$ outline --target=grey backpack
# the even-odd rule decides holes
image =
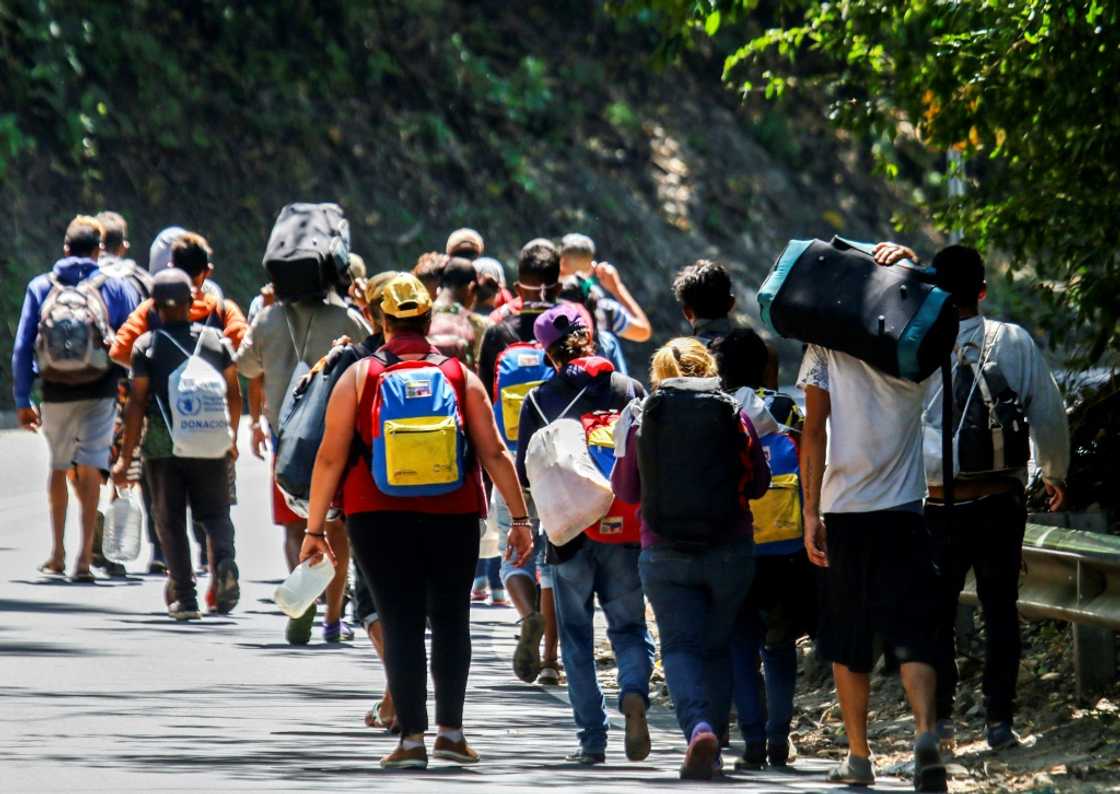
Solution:
[[[38,371],[43,380],[63,384],[84,384],[96,381],[105,375],[112,366],[107,351],[112,339],[107,307],[99,290],[108,277],[104,274],[97,274],[75,285],[64,284],[52,273],[50,280],[52,286],[41,307],[35,350]]]

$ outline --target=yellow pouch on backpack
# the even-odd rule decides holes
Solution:
[[[387,477],[390,484],[396,486],[442,485],[456,482],[460,477],[457,445],[459,430],[454,418],[444,416],[390,419],[384,422],[385,445]]]
[[[795,473],[773,475],[770,488],[763,497],[750,503],[754,521],[754,543],[761,544],[798,539],[803,537],[803,521],[801,504],[799,475]]]
[[[525,383],[510,385],[501,389],[503,428],[506,437],[515,443],[518,438],[521,410],[529,392],[540,385],[544,381],[532,381]]]

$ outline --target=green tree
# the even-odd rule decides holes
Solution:
[[[663,51],[672,57],[698,38],[713,37],[728,50],[723,76],[746,94],[775,99],[809,93],[825,100],[836,126],[865,137],[887,176],[912,176],[915,163],[928,162],[928,153],[960,152],[961,167],[945,166],[966,181],[967,189],[956,197],[943,189],[927,193],[927,207],[941,229],[962,231],[967,241],[1008,257],[1017,274],[1029,276],[1041,295],[1045,323],[1055,336],[1078,351],[1081,364],[1120,352],[1120,89],[1120,4],[1103,0],[946,0],[811,2],[788,0],[623,0],[614,9],[656,19],[664,32]]]

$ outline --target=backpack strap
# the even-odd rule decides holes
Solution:
[[[535,396],[537,389],[534,389],[528,393],[528,398],[542,420],[546,425],[564,418],[568,413],[579,401],[583,397],[589,386],[584,386],[576,395],[568,405],[564,408],[562,412],[551,421],[546,418],[537,401]]]
[[[302,347],[297,344],[288,305],[284,304],[284,310],[285,320],[294,349],[298,357],[299,361],[303,361],[305,357],[311,331],[315,317],[314,313],[311,314],[306,330],[304,334]]]

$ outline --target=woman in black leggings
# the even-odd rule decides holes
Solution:
[[[469,594],[479,551],[479,520],[486,508],[480,465],[485,468],[515,515],[508,552],[523,562],[533,550],[527,509],[512,460],[499,437],[486,391],[478,377],[454,360],[443,357],[426,339],[431,317],[431,298],[417,278],[404,273],[385,284],[381,306],[386,343],[377,353],[351,366],[333,390],[313,474],[308,524],[300,560],[332,554],[323,529],[327,511],[340,486],[355,561],[370,584],[384,630],[388,678],[402,733],[399,746],[380,761],[383,768],[424,768],[429,760],[423,736],[427,728],[425,625],[430,622],[432,637],[431,671],[435,688],[437,732],[433,756],[466,764],[480,760],[463,735],[462,718],[470,660]],[[385,394],[395,386],[399,407],[432,399],[453,389],[456,417],[467,452],[449,465],[458,471],[457,485],[444,486],[439,494],[414,491],[390,485],[393,476],[415,477],[415,472],[398,467],[389,472],[390,445]],[[403,418],[397,426],[415,421]],[[428,460],[417,459],[419,469]]]

